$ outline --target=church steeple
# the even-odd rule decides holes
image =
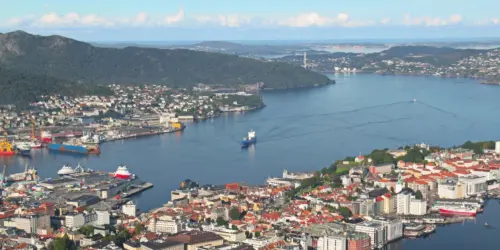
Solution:
[[[395,191],[395,193],[399,193],[404,187],[404,185],[401,173],[399,173],[398,176],[398,180],[396,184]]]

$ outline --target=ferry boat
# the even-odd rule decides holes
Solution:
[[[64,164],[61,169],[56,173],[61,176],[66,175],[70,175],[75,173],[75,172],[71,165],[67,164]]]
[[[474,208],[469,206],[447,206],[439,209],[439,213],[442,215],[450,215],[469,216],[476,216],[477,212],[478,211]]]
[[[113,177],[120,179],[130,179],[131,175],[132,176],[128,170],[128,169],[125,165],[122,165],[118,166],[117,170],[113,173]]]
[[[244,137],[241,142],[242,147],[247,147],[251,145],[256,143],[257,140],[255,131],[254,130],[250,130],[248,133],[247,137]]]
[[[31,151],[32,147],[31,146],[31,142],[23,141],[16,141],[18,142],[13,142],[14,149],[22,155],[29,155]]]

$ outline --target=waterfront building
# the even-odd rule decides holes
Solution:
[[[495,144],[495,152],[496,154],[500,154],[500,141],[496,141]]]
[[[287,172],[289,171],[285,169],[282,173],[282,178],[287,179],[302,180],[312,178],[314,175],[314,173],[310,173],[294,172]]]
[[[377,217],[372,221],[382,224],[385,228],[386,242],[390,242],[394,241],[403,237],[403,221],[397,218],[381,217]]]
[[[370,221],[364,221],[366,222],[359,223],[355,225],[355,230],[356,232],[365,233],[369,235],[370,237],[370,245],[374,248],[380,248],[386,243],[385,228],[380,222]]]
[[[122,213],[128,216],[135,217],[136,217],[136,213],[137,209],[135,203],[134,205],[133,201],[129,201],[124,205],[122,207]]]
[[[317,250],[347,250],[347,238],[345,234],[343,233],[326,233],[323,236],[318,238],[317,243]]]
[[[347,235],[347,244],[348,250],[367,250],[371,249],[371,239],[369,235],[364,233],[356,232],[348,232]]]
[[[464,189],[464,193],[465,197],[469,197],[475,195],[481,194],[487,191],[487,186],[486,181],[487,181],[486,177],[482,176],[472,175],[467,176],[459,177],[459,181],[463,183]]]
[[[397,214],[406,215],[423,215],[427,213],[427,202],[424,200],[420,200],[415,198],[415,196],[414,192],[410,189],[405,189],[398,194],[397,195],[397,208],[396,210]]]
[[[438,194],[439,198],[448,199],[455,199],[464,198],[464,194],[463,187],[462,183],[457,181],[458,180],[450,178],[448,179],[442,180],[442,181],[438,183]]]

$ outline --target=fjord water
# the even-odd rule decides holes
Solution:
[[[137,197],[138,206],[143,210],[159,206],[170,199],[170,190],[179,187],[181,180],[188,178],[204,183],[220,184],[232,182],[243,182],[261,185],[267,177],[280,175],[282,169],[297,171],[310,171],[320,169],[345,156],[368,153],[377,148],[391,148],[423,142],[434,145],[449,146],[460,144],[468,140],[500,140],[500,87],[479,84],[474,80],[425,77],[388,76],[357,74],[353,75],[329,75],[337,80],[337,84],[319,88],[266,92],[262,93],[267,107],[257,111],[239,114],[229,114],[211,120],[188,124],[186,130],[181,133],[104,143],[101,156],[79,157],[33,150],[31,159],[18,157],[0,159],[0,165],[7,164],[7,173],[22,171],[26,162],[37,167],[42,178],[54,176],[63,163],[69,163],[75,166],[79,162],[86,167],[97,170],[114,171],[119,164],[126,164],[131,172],[152,183],[156,186]],[[438,233],[423,241],[404,241],[392,244],[389,249],[420,249],[434,245],[426,242],[436,241],[437,246],[446,246],[460,242],[457,246],[477,246],[481,249],[492,249],[500,244],[500,238],[493,237],[487,241],[482,237],[475,237],[476,227],[455,225],[438,229]],[[258,143],[245,151],[240,149],[239,141],[251,128],[257,132]],[[496,219],[499,229],[498,212],[499,204],[495,203],[481,216],[490,217],[487,222],[492,225]],[[487,236],[494,231],[487,231]]]

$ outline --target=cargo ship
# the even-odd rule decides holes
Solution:
[[[475,208],[466,206],[447,206],[439,209],[439,213],[442,215],[450,215],[469,216],[476,216],[477,212],[477,211]]]
[[[254,130],[250,130],[246,138],[245,136],[241,142],[242,147],[247,147],[251,145],[256,143],[257,140],[256,135]]]
[[[65,152],[71,153],[86,154],[98,154],[100,153],[99,148],[97,145],[86,145],[82,143],[78,140],[74,139],[61,143],[51,143],[47,145],[48,149],[52,151]]]

